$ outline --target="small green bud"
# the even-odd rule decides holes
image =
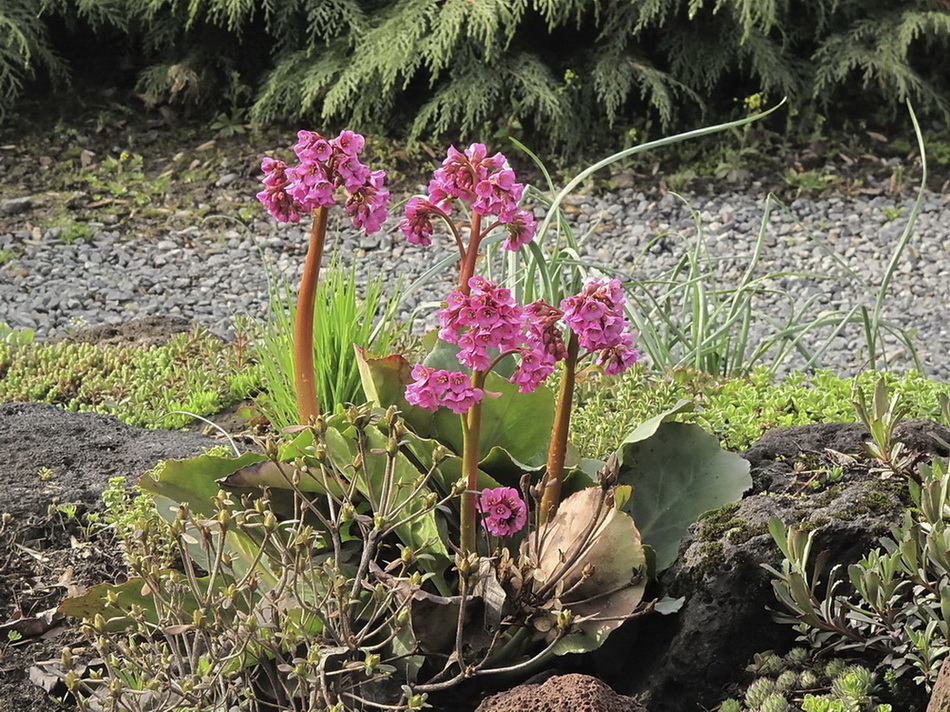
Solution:
[[[265,440],[263,446],[264,454],[270,461],[277,461],[279,458],[279,447],[276,439],[269,435]]]
[[[415,711],[424,709],[427,698],[427,694],[414,694],[409,697],[406,702],[406,706],[407,710],[415,712]]]
[[[573,622],[574,618],[572,611],[568,609],[562,609],[557,614],[557,623],[556,623],[558,630],[565,631],[569,630]]]
[[[473,553],[467,556],[459,552],[455,557],[455,562],[456,568],[459,572],[460,576],[467,577],[477,570],[478,566],[478,555]]]
[[[368,675],[372,673],[379,664],[381,659],[379,654],[372,653],[366,655],[363,664],[365,673]]]
[[[92,623],[93,630],[97,633],[102,633],[106,632],[107,626],[106,620],[104,616],[100,613],[96,613],[93,618]]]

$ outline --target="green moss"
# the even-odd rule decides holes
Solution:
[[[725,379],[682,369],[656,375],[637,367],[610,382],[609,388],[604,387],[603,379],[592,377],[578,387],[576,411],[572,417],[572,439],[586,456],[604,459],[636,425],[668,409],[680,399],[695,401],[697,411],[680,416],[681,420],[698,424],[721,439],[724,448],[735,451],[745,450],[770,429],[815,423],[856,422],[851,393],[855,381],[823,370],[811,375],[793,373],[780,383],[773,383],[766,369],[760,368],[743,378]],[[889,388],[901,394],[910,408],[907,418],[940,419],[939,393],[950,395],[950,383],[935,383],[914,372],[902,375],[884,374]],[[869,393],[880,374],[866,371],[857,378],[858,387]],[[820,457],[805,460],[806,469],[829,469],[828,463]]]
[[[721,542],[706,542],[701,544],[697,552],[700,560],[699,564],[696,569],[696,574],[701,577],[714,574],[722,571],[725,565],[724,546]]]
[[[840,513],[841,519],[851,519],[866,514],[880,515],[885,514],[894,510],[895,506],[894,500],[883,492],[874,490],[867,492],[863,495],[850,507]]]
[[[818,508],[826,507],[836,500],[844,489],[844,485],[840,484],[836,484],[829,487],[825,490],[820,492],[810,499],[813,507]]]
[[[740,518],[734,516],[740,507],[739,503],[731,503],[706,513],[700,517],[697,533],[699,541],[704,542],[721,540],[724,535],[731,530],[745,526],[745,521]]]

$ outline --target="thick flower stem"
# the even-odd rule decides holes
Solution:
[[[463,473],[466,483],[466,488],[461,497],[460,516],[460,548],[463,555],[476,551],[476,505],[478,482],[478,466],[480,453],[481,401],[469,408],[462,418],[463,442]],[[486,372],[476,371],[472,375],[472,388],[483,388]]]
[[[562,374],[554,423],[543,484],[539,516],[539,524],[547,523],[554,515],[559,504],[572,407],[579,348],[577,336],[572,332],[567,347],[567,353]]]
[[[328,212],[326,207],[318,207],[314,212],[309,245],[299,290],[294,331],[294,375],[300,424],[307,424],[311,418],[318,416],[320,411],[314,380],[313,329],[315,301],[325,239]]]
[[[475,267],[478,259],[480,238],[479,232],[481,221],[481,215],[475,213],[472,217],[468,246],[462,260],[460,268],[460,276],[458,290],[463,294],[468,295],[471,289],[468,283],[469,279],[474,276]]]

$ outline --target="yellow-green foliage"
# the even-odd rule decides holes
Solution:
[[[554,141],[574,146],[615,123],[694,123],[708,108],[707,120],[721,119],[744,93],[764,91],[771,101],[787,94],[791,108],[801,114],[834,109],[835,115],[899,106],[905,96],[945,117],[950,111],[947,80],[940,63],[929,60],[947,53],[950,17],[939,0],[642,0],[633,3],[598,0],[341,0],[265,1],[243,0],[41,0],[39,15],[28,0],[8,0],[0,12],[0,25],[13,39],[0,48],[0,106],[7,106],[38,63],[53,72],[61,67],[49,45],[47,23],[79,26],[77,20],[109,39],[124,33],[127,45],[145,48],[139,63],[139,90],[148,100],[231,105],[252,102],[251,118],[260,121],[289,116],[350,124],[358,128],[404,128],[413,136],[452,131],[465,136],[527,129]]]
[[[578,390],[578,405],[572,418],[572,439],[586,456],[602,458],[614,450],[636,425],[664,411],[683,398],[693,400],[697,406],[696,412],[680,416],[681,420],[696,422],[722,439],[724,449],[744,450],[771,428],[822,422],[852,422],[856,420],[852,399],[853,379],[839,377],[828,371],[820,371],[811,376],[795,372],[781,382],[773,384],[765,368],[761,366],[746,378],[723,379],[692,371],[676,371],[666,374],[649,374],[638,366],[617,379],[594,376]],[[889,387],[901,393],[910,410],[907,417],[922,417],[940,420],[939,393],[950,394],[950,383],[934,383],[914,372],[905,375],[883,374]],[[859,386],[869,394],[881,374],[866,372],[858,377]]]
[[[258,365],[248,362],[246,354],[208,334],[198,331],[176,337],[166,345],[147,347],[124,345],[37,342],[18,346],[0,343],[0,401],[39,402],[54,404],[69,410],[112,414],[134,426],[170,428],[182,427],[193,419],[186,415],[165,415],[171,411],[180,410],[204,416],[210,415],[258,391],[261,379]]]

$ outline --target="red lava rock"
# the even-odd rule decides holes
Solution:
[[[507,691],[493,695],[482,702],[475,712],[647,712],[647,708],[633,698],[618,694],[603,682],[596,678],[580,674],[566,674],[552,677],[540,684],[524,684]]]
[[[950,711],[950,658],[944,660],[937,679],[933,689],[931,698],[926,712],[946,712]]]

